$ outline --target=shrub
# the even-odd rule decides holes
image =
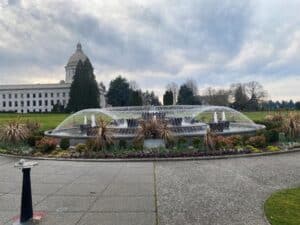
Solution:
[[[40,152],[35,152],[33,155],[33,156],[38,157],[42,157],[44,155]]]
[[[67,138],[62,138],[60,141],[60,148],[64,150],[67,150],[70,146],[70,140]]]
[[[266,141],[269,143],[273,143],[279,141],[279,133],[278,131],[273,129],[274,130],[265,130],[263,133],[264,136],[266,137]]]
[[[187,139],[183,137],[179,137],[181,138],[178,138],[177,142],[177,146],[179,149],[187,147],[188,143]]]
[[[251,145],[248,145],[244,147],[246,148],[244,149],[248,150],[253,153],[261,153],[262,151],[260,149],[256,148],[255,147]]]
[[[126,140],[120,140],[118,145],[119,149],[126,149],[127,148],[127,144]]]
[[[238,135],[235,135],[227,137],[228,141],[232,144],[233,147],[238,146],[242,146],[244,143],[242,136]]]
[[[41,140],[43,137],[42,136],[38,136],[32,135],[28,137],[27,140],[28,145],[32,147],[36,146],[36,142]]]
[[[80,143],[75,146],[75,151],[81,154],[84,153],[88,152],[87,151],[87,145],[85,144]]]
[[[215,136],[214,138],[215,148],[218,150],[223,149],[227,149],[232,147],[232,145],[231,140],[222,136]]]
[[[203,147],[203,142],[201,138],[197,137],[195,138],[193,138],[192,143],[193,147],[197,149],[199,149]]]
[[[247,145],[251,145],[258,148],[261,147],[265,147],[266,145],[266,140],[265,136],[261,135],[259,136],[254,136],[249,138],[246,142]]]
[[[267,150],[271,152],[276,152],[280,150],[281,149],[277,146],[267,146]]]
[[[100,149],[100,148],[97,144],[97,143],[96,139],[88,139],[86,142],[86,148],[90,151],[99,151]]]
[[[31,134],[38,134],[40,128],[40,124],[38,122],[30,120],[26,120],[25,123],[25,124],[27,128]]]
[[[0,139],[5,142],[16,143],[23,141],[29,136],[29,131],[25,124],[24,124],[17,120],[13,120],[15,121],[11,121],[4,125],[0,128]]]
[[[135,139],[134,141],[133,139],[132,146],[135,150],[143,150],[143,140],[139,140]]]
[[[36,147],[42,151],[42,152],[47,153],[52,152],[50,151],[55,150],[58,143],[56,139],[47,137],[42,138],[39,142],[38,140],[36,143]]]
[[[241,146],[243,145],[243,141],[242,137],[238,135],[233,135],[235,136],[230,136],[226,137],[222,136],[215,136],[214,140],[216,149],[220,150],[221,149],[225,149],[227,150],[231,149],[235,149],[236,147]]]
[[[58,152],[56,156],[56,157],[63,158],[70,158],[71,156],[70,152],[68,151],[63,150],[63,151]]]

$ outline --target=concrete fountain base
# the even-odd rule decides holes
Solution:
[[[163,139],[145,139],[144,142],[144,148],[149,149],[164,147],[165,147],[165,143]]]

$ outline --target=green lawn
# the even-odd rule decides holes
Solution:
[[[266,216],[271,224],[272,225],[299,225],[300,223],[300,188],[294,188],[296,189],[291,189],[285,190],[275,193],[268,199],[267,200],[264,206]]]
[[[2,124],[10,120],[16,119],[18,118],[35,120],[41,124],[41,129],[43,130],[47,130],[55,128],[58,124],[64,120],[69,114],[62,114],[42,113],[30,113],[26,114],[8,113],[0,113],[0,124]],[[265,112],[242,112],[251,119],[256,121],[263,120],[265,116],[271,113],[276,113],[274,112],[267,112],[263,111]]]
[[[19,119],[17,118],[35,120],[41,124],[41,128],[42,130],[46,130],[53,129],[54,128],[68,116],[68,114],[61,114],[43,113],[39,113],[41,114],[35,113],[22,114],[12,113],[1,113],[0,116],[0,124],[2,124],[10,120]]]

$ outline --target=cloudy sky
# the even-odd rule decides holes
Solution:
[[[185,0],[119,0],[87,0],[78,1],[54,0],[0,0],[0,84],[56,82],[64,78],[64,67],[69,57],[74,52],[77,41],[81,42],[84,50],[93,64],[98,81],[103,81],[107,86],[110,80],[120,74],[131,80],[135,80],[143,89],[150,89],[161,95],[167,83],[173,81],[179,84],[190,78],[196,80],[200,91],[209,86],[228,87],[230,83],[245,82],[255,80],[263,84],[271,99],[300,100],[300,1],[288,0]]]

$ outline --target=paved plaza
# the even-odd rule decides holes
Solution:
[[[266,225],[263,214],[263,201],[273,192],[283,188],[300,186],[300,153],[292,153],[288,154],[235,159],[163,162],[112,162],[108,163],[90,162],[38,161],[39,165],[32,170],[32,186],[34,211],[45,211],[47,215],[41,224],[46,225],[142,225],[251,225]],[[0,224],[12,224],[12,218],[19,214],[22,173],[12,166],[17,160],[0,156]]]

